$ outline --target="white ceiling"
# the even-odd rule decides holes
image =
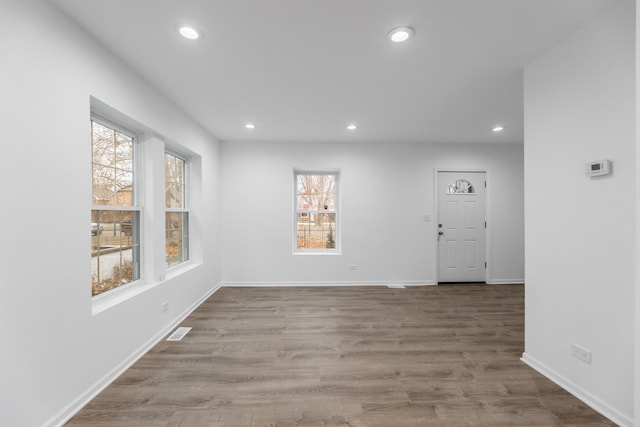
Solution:
[[[592,19],[616,0],[50,0],[153,84],[220,140],[283,141],[523,142],[522,66]],[[416,36],[404,44],[392,44],[385,34],[395,26],[412,26]],[[191,23],[204,31],[204,39],[192,43],[180,37],[176,30],[180,23]],[[494,124],[503,124],[507,129],[499,135],[490,131]],[[345,130],[352,121],[359,125],[356,131]],[[245,122],[254,122],[256,130],[244,129]]]

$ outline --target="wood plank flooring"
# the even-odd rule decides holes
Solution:
[[[613,424],[520,361],[523,350],[523,285],[457,285],[392,289],[376,287],[222,288],[181,324],[194,328],[181,342],[162,341],[66,424],[70,426],[183,426],[238,427],[341,426],[366,427],[441,426],[608,426]]]

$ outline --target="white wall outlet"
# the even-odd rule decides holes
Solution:
[[[349,265],[349,270],[357,270],[357,265],[353,264],[354,265]]]
[[[429,214],[423,214],[423,221],[426,222],[430,222],[431,220],[431,215]]]
[[[589,364],[591,364],[591,351],[588,350],[572,342],[571,347],[571,354],[581,360]]]
[[[168,312],[169,308],[169,303],[168,301],[161,303],[161,307],[162,313],[164,313]]]

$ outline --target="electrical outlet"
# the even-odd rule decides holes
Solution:
[[[355,265],[349,265],[349,269],[353,271],[353,270],[357,270],[357,265],[353,264]]]
[[[162,313],[164,313],[168,312],[169,308],[169,302],[167,301],[168,302],[163,302],[161,305]]]
[[[572,342],[571,347],[571,354],[577,358],[589,364],[591,364],[591,351],[588,350]]]

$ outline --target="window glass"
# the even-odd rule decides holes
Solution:
[[[92,120],[92,159],[93,181],[93,205],[128,206],[133,206],[133,178],[134,156],[134,138]]]
[[[167,153],[165,155],[165,172],[166,194],[166,208],[185,208],[185,160],[171,154]]]
[[[336,252],[338,237],[336,199],[338,177],[338,173],[311,173],[295,172],[296,200],[296,244],[295,249],[299,251],[305,251]]]
[[[92,119],[91,126],[92,175],[92,193],[93,207],[91,211],[91,255],[92,295],[95,296],[139,279],[139,228],[140,219],[139,208],[135,205],[134,192],[134,148],[135,138]]]
[[[187,208],[186,173],[187,164],[185,160],[177,156],[170,153],[165,153],[165,202],[166,206],[165,225],[166,265],[170,267],[189,260],[189,212]]]
[[[473,185],[468,181],[464,179],[459,179],[452,181],[447,190],[447,194],[474,194],[475,192]]]

